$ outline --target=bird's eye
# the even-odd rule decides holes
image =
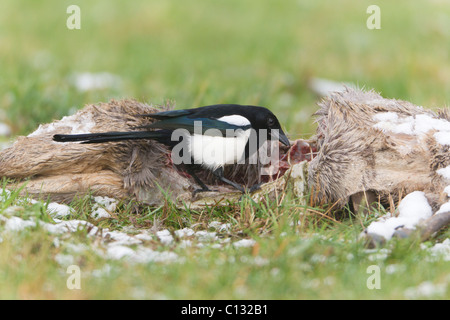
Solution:
[[[267,120],[267,124],[270,128],[271,127],[275,124],[275,120],[272,118],[268,118]]]

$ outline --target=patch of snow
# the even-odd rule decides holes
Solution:
[[[243,239],[233,242],[233,246],[238,248],[245,247],[253,247],[256,243],[256,241],[252,239]]]
[[[66,116],[59,120],[49,124],[39,125],[38,129],[27,136],[32,137],[38,136],[44,134],[52,133],[60,129],[69,127],[72,130],[69,132],[64,131],[67,133],[74,134],[91,133],[92,128],[96,125],[90,113],[84,113],[80,114],[75,114],[70,116]]]
[[[220,227],[222,223],[219,221],[211,221],[208,225],[209,228],[213,228],[216,229]]]
[[[182,239],[180,242],[179,247],[181,248],[185,248],[192,247],[192,241],[190,240]]]
[[[169,230],[165,229],[157,232],[156,233],[157,236],[163,245],[169,245],[173,243],[174,239],[172,235]]]
[[[134,234],[134,238],[136,238],[142,241],[149,241],[153,240],[153,239],[152,235],[143,232],[135,235]]]
[[[419,114],[415,116],[410,116],[402,117],[393,112],[385,112],[376,114],[373,119],[377,123],[373,126],[384,131],[389,131],[395,133],[401,133],[420,136],[432,130],[437,131],[437,141],[446,142],[450,139],[448,135],[450,132],[450,122],[444,119],[433,118],[433,117],[427,114]]]
[[[449,198],[450,196],[450,184],[448,187],[447,185],[444,189],[445,194],[446,193]]]
[[[63,204],[59,204],[55,202],[51,202],[53,203],[49,203],[47,207],[47,211],[49,212],[52,217],[60,218],[65,217],[69,215],[74,213],[74,209],[68,206]]]
[[[94,196],[94,201],[98,204],[104,207],[105,207],[105,209],[112,212],[116,210],[117,206],[117,200],[113,198],[111,198],[104,196],[96,196],[95,198]]]
[[[396,217],[384,217],[377,221],[371,223],[366,230],[369,233],[376,234],[382,236],[386,239],[390,239],[397,228],[403,227],[411,229],[414,229],[417,224],[422,220],[431,217],[432,213],[432,209],[425,196],[424,192],[418,191],[414,191],[406,196],[401,202],[399,206],[399,215]]]
[[[21,206],[17,206],[14,205],[10,206],[5,209],[4,209],[3,213],[7,215],[16,215],[16,213],[24,211],[24,208]]]
[[[415,191],[408,194],[401,202],[398,208],[399,210],[399,217],[403,217],[408,218],[413,220],[415,219],[417,220],[429,218],[432,214],[432,209],[428,202],[427,198],[425,197],[425,193],[421,191]]]
[[[375,121],[382,122],[394,122],[394,123],[398,121],[398,114],[394,112],[381,112],[383,113],[378,113],[373,116],[373,118]]]
[[[134,250],[129,247],[122,245],[110,245],[109,247],[108,245],[107,254],[106,252],[107,257],[116,260],[122,259],[122,258],[127,256],[131,256],[134,254]]]
[[[195,237],[201,242],[205,242],[214,241],[218,239],[216,232],[209,232],[204,230],[200,230],[195,233]]]
[[[114,242],[115,244],[120,245],[135,245],[140,244],[143,242],[141,240],[127,234],[123,232],[115,231],[108,231],[103,233],[104,238]]]
[[[442,131],[438,132],[437,131],[434,135],[434,137],[439,144],[444,145],[450,145],[450,132]]]
[[[112,245],[108,247],[106,256],[111,259],[118,260],[124,258],[131,262],[138,263],[161,262],[173,262],[178,260],[178,255],[173,252],[167,251],[163,251],[161,252],[152,250],[152,249],[144,247],[139,247],[135,250],[125,246],[119,245]]]
[[[450,179],[450,166],[447,166],[447,167],[436,170],[437,173],[446,179]]]
[[[447,202],[441,205],[439,209],[435,214],[435,215],[438,214],[450,211],[450,201],[448,202]]]
[[[175,230],[175,232],[174,232],[177,237],[182,238],[191,236],[195,234],[195,231],[189,228],[182,228],[184,229]]]
[[[179,259],[177,254],[173,252],[169,251],[155,251],[149,248],[143,247],[141,247],[136,250],[136,255],[133,260],[139,263],[160,262],[175,262]]]
[[[68,232],[71,233],[75,232],[80,229],[86,228],[90,228],[90,230],[88,234],[95,234],[98,230],[99,229],[90,223],[84,220],[69,220],[67,221],[62,221],[55,223],[57,224],[46,223],[42,223],[41,221],[40,225],[49,232],[53,234],[63,234]]]
[[[231,228],[231,223],[222,223],[218,221],[213,221],[208,224],[209,229],[210,228],[213,228],[219,232],[225,231],[229,231]]]
[[[94,201],[96,202],[93,207],[93,210],[90,215],[93,219],[110,218],[112,217],[110,213],[115,211],[117,207],[117,200],[112,198],[99,196],[95,196],[97,197],[94,197]]]
[[[25,228],[37,226],[35,221],[28,220],[24,220],[21,218],[14,216],[8,219],[7,220],[5,226],[5,230],[10,231],[21,231],[25,229]]]
[[[440,119],[434,118],[429,115],[425,114],[418,114],[415,118],[415,130],[417,134],[423,134],[429,132],[430,130],[445,131],[449,132],[450,130],[450,122],[444,119]]]
[[[384,131],[389,131],[395,133],[414,134],[414,118],[410,116],[408,117],[399,118],[397,114],[390,112],[383,113],[377,114],[372,118],[376,121],[379,121],[373,126]],[[396,117],[391,114],[394,114],[398,117]]]
[[[102,208],[97,208],[91,212],[90,216],[95,219],[110,218],[111,218],[111,214],[109,212]]]
[[[428,249],[433,258],[437,259],[441,259],[444,261],[450,261],[450,238],[446,238],[442,243],[437,243],[432,247]]]
[[[74,255],[64,254],[59,253],[61,254],[56,254],[54,258],[56,262],[62,266],[66,267],[70,265],[73,265],[75,260],[73,256]]]

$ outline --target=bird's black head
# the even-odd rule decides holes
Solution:
[[[252,126],[256,130],[267,130],[268,139],[273,140],[278,140],[286,146],[290,146],[289,140],[286,136],[282,129],[280,124],[277,118],[271,111],[264,107],[259,107],[253,106],[251,112],[247,116]]]
[[[219,104],[217,105],[213,105],[192,109],[189,118],[211,118],[226,122],[230,124],[245,127],[250,121],[250,125],[259,135],[259,130],[267,130],[267,137],[271,140],[278,140],[287,146],[290,145],[288,138],[286,137],[276,116],[271,111],[264,107],[247,105],[227,104]]]

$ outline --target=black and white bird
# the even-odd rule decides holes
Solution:
[[[284,133],[276,116],[268,108],[257,106],[229,104],[219,104],[190,109],[176,110],[140,115],[158,120],[152,123],[135,129],[141,129],[140,131],[75,134],[70,135],[62,134],[55,134],[52,140],[60,142],[100,143],[126,140],[145,139],[155,140],[169,147],[172,151],[172,159],[175,164],[183,164],[201,188],[195,191],[211,191],[195,174],[196,168],[199,166],[212,172],[219,180],[232,186],[241,191],[246,192],[242,186],[224,177],[224,166],[239,163],[243,160],[247,159],[262,146],[266,140],[277,140],[288,147],[291,143]],[[182,163],[176,163],[174,156],[180,158]],[[175,149],[179,153],[174,153]]]

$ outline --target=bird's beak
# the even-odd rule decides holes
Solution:
[[[281,130],[276,130],[271,134],[283,144],[289,147],[290,146],[290,142],[289,140],[282,130],[280,129]]]

